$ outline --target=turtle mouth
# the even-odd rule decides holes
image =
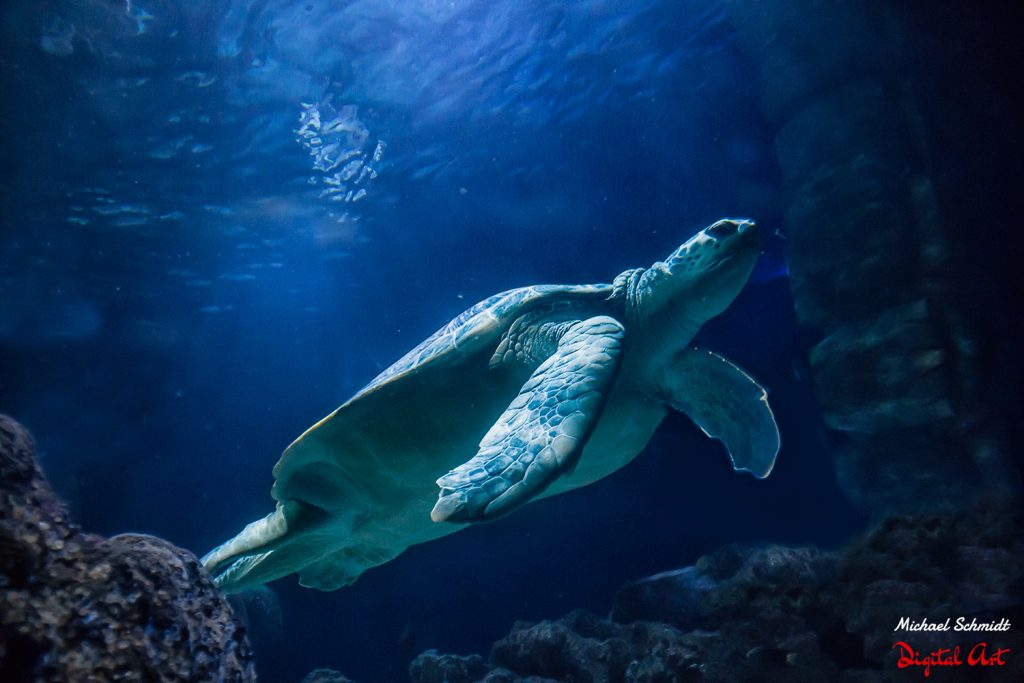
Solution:
[[[718,244],[721,255],[709,268],[717,268],[740,257],[758,256],[760,252],[760,245],[755,224],[748,221],[742,222],[730,222],[725,224],[731,232],[725,237],[718,238]]]
[[[722,278],[732,279],[733,277],[740,278],[745,281],[754,267],[760,255],[760,247],[756,238],[750,240],[742,232],[722,243],[721,248],[714,253],[713,258],[703,269],[705,275],[714,277],[716,280]]]
[[[706,270],[709,272],[717,270],[721,268],[725,265],[735,260],[735,254],[726,254],[715,260],[707,266]]]
[[[760,253],[760,249],[756,240],[752,240],[737,244],[731,244],[729,249],[720,255],[716,254],[717,258],[707,265],[707,271],[714,271],[741,259],[756,258]]]

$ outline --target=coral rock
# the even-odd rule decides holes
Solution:
[[[339,672],[332,669],[323,668],[313,670],[303,678],[301,683],[352,683],[351,679],[348,678]]]
[[[841,552],[771,546],[749,548],[727,547],[699,559],[694,566],[660,574],[623,587],[615,601],[611,621],[578,610],[558,620],[515,624],[510,634],[492,645],[487,675],[481,674],[482,657],[454,658],[473,663],[473,671],[461,670],[458,676],[413,677],[413,681],[536,681],[536,677],[575,682],[681,682],[874,683],[898,678],[893,642],[904,639],[923,653],[959,645],[965,651],[982,639],[1017,653],[1024,650],[1024,637],[1016,626],[1024,606],[1024,516],[1020,511],[994,507],[952,517],[926,516],[892,518]],[[893,632],[901,617],[939,621],[962,615],[989,622],[1009,617],[1015,627],[1009,632],[972,633],[940,632]],[[1024,657],[1015,657],[999,669],[962,671],[971,680],[1024,680]],[[421,656],[440,663],[447,658],[433,650]]]
[[[481,680],[488,673],[488,668],[483,658],[479,655],[472,655],[465,657],[449,654],[442,654],[435,650],[428,650],[417,657],[412,661],[409,668],[410,680],[416,683],[470,683]]]
[[[36,462],[31,435],[10,417],[0,416],[0,681],[252,681],[256,679],[251,654],[242,630],[227,603],[194,555],[160,538],[128,533],[108,539],[83,533],[69,521],[67,511],[48,484]]]

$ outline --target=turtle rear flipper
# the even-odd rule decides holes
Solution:
[[[572,471],[595,425],[613,385],[620,363],[624,329],[618,321],[604,315],[569,324],[560,338],[554,353],[540,364],[512,402],[483,438],[476,456],[437,480],[441,492],[430,517],[435,521],[474,522],[490,520],[515,509],[539,494],[559,476]]]
[[[205,568],[210,572],[218,586],[227,591],[240,590],[248,586],[261,584],[296,571],[324,555],[325,538],[315,532],[326,518],[322,510],[296,500],[288,500],[278,504],[273,513],[246,526],[238,535],[209,552],[201,560]]]
[[[386,563],[403,552],[405,548],[396,548],[360,543],[342,547],[300,570],[300,585],[327,592],[351,585],[367,568]]]

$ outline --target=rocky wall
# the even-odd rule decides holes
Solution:
[[[728,0],[730,18],[760,71],[763,113],[775,132],[775,147],[785,186],[787,255],[796,314],[808,340],[810,365],[841,487],[862,507],[878,517],[897,511],[957,509],[980,498],[1014,498],[1020,494],[1020,474],[994,428],[990,402],[978,392],[977,333],[966,322],[949,271],[950,232],[968,227],[946,224],[933,180],[926,127],[927,107],[918,102],[907,65],[905,28],[890,2],[854,0],[776,2]]]

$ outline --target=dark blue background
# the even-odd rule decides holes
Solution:
[[[411,656],[425,648],[483,652],[517,620],[556,617],[577,606],[603,613],[623,582],[687,563],[723,543],[765,540],[836,546],[862,523],[834,484],[782,264],[784,200],[769,127],[760,114],[758,75],[719,2],[483,2],[453,3],[147,2],[7,2],[3,9],[0,117],[4,140],[0,264],[0,406],[34,430],[48,475],[85,528],[103,534],[144,530],[202,553],[270,510],[270,469],[287,443],[415,344],[473,302],[503,289],[535,283],[607,282],[623,269],[652,263],[712,220],[728,215],[752,216],[764,227],[766,257],[733,308],[705,328],[698,341],[729,356],[768,386],[784,445],[775,472],[765,482],[731,472],[723,451],[680,415],[668,418],[642,457],[605,481],[419,548],[330,595],[298,588],[293,578],[275,584],[285,622],[281,639],[256,638],[263,680],[295,681],[315,666],[331,665],[360,680],[400,680]],[[303,102],[354,105],[371,138],[388,144],[364,201],[349,205],[346,222],[307,180],[319,176],[295,134]]]

